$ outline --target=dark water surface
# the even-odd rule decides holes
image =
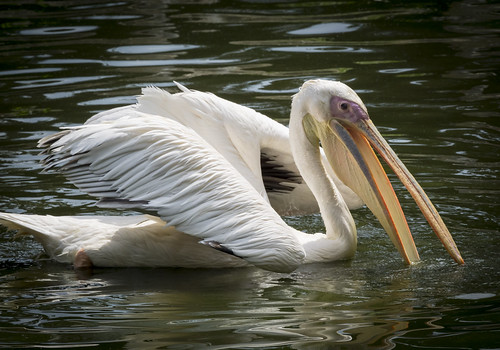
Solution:
[[[290,274],[278,274],[251,268],[228,270],[138,269],[100,269],[90,276],[78,276],[70,267],[44,260],[40,245],[30,239],[12,240],[14,233],[0,230],[0,348],[49,348],[240,349],[247,348],[312,349],[350,348],[363,349],[487,349],[500,348],[500,238],[499,234],[500,194],[499,50],[500,6],[493,1],[337,1],[333,2],[203,1],[11,1],[0,2],[0,211],[63,215],[117,213],[96,208],[93,201],[56,175],[39,175],[37,140],[63,126],[79,124],[98,111],[133,102],[141,87],[153,84],[174,91],[172,80],[242,103],[286,123],[291,96],[306,79],[318,77],[343,80],[360,93],[374,121],[440,210],[467,262],[457,267],[445,252],[406,191],[395,183],[423,261],[412,267],[405,266],[382,229],[365,208],[354,212],[359,234],[359,251],[352,261],[305,266]],[[310,232],[324,231],[319,216],[287,217],[290,224]]]

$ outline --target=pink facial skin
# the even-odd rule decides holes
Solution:
[[[370,119],[366,111],[365,111],[357,104],[351,101],[341,98],[337,96],[333,96],[330,101],[330,106],[331,112],[333,117],[341,119],[348,121],[352,123],[356,123],[361,120],[366,120]]]

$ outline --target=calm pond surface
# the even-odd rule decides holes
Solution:
[[[5,0],[0,3],[0,210],[8,212],[66,215],[117,213],[94,207],[94,200],[78,191],[60,176],[39,174],[37,140],[63,126],[79,124],[98,111],[133,102],[142,87],[154,84],[174,92],[173,79],[197,90],[209,91],[256,109],[286,124],[291,96],[305,80],[318,77],[345,81],[360,94],[378,127],[427,192],[453,234],[467,264],[460,267],[452,262],[401,183],[395,183],[423,262],[410,267],[404,265],[390,241],[367,209],[354,211],[359,234],[358,254],[350,261],[305,266],[290,274],[273,273],[253,268],[212,270],[156,269],[99,269],[89,276],[78,275],[69,267],[45,259],[40,245],[29,238],[13,240],[14,233],[0,228],[0,348],[212,349],[272,348],[277,349],[409,349],[500,349],[500,245],[499,226],[500,202],[499,41],[500,6],[493,1],[273,1],[50,1]],[[290,224],[309,232],[324,231],[319,215],[286,218]]]

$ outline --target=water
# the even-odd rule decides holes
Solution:
[[[12,240],[14,233],[0,230],[0,348],[47,347],[177,349],[197,348],[222,349],[263,348],[302,349],[360,348],[492,349],[500,347],[499,216],[499,142],[498,25],[500,6],[488,1],[289,2],[73,1],[47,2],[5,1],[0,4],[0,94],[2,101],[0,125],[0,205],[1,211],[64,215],[117,213],[92,206],[94,202],[57,175],[39,175],[37,140],[63,126],[80,124],[95,112],[133,102],[141,87],[153,84],[173,91],[173,79],[195,89],[215,92],[223,97],[250,106],[286,124],[291,96],[306,79],[319,77],[342,80],[359,92],[369,109],[372,119],[430,196],[451,230],[467,264],[457,267],[445,253],[402,185],[395,184],[423,261],[414,267],[404,266],[387,237],[366,209],[353,212],[359,231],[358,253],[351,261],[305,266],[290,274],[278,274],[251,268],[230,270],[136,269],[97,269],[93,275],[78,275],[69,267],[46,260],[39,245],[30,239]],[[318,215],[286,218],[290,224],[309,232],[324,231]]]

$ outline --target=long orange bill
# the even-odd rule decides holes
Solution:
[[[448,229],[432,203],[422,188],[385,140],[374,125],[372,121],[368,120],[361,120],[355,125],[393,170],[398,177],[410,193],[422,212],[424,216],[446,249],[454,260],[461,265],[465,263]],[[351,132],[356,133],[355,128],[349,128]]]
[[[357,194],[374,214],[380,222],[405,261],[409,264],[416,262],[420,259],[402,209],[391,184],[384,170],[370,144],[379,152],[383,159],[387,162],[410,192],[426,218],[450,254],[458,263],[463,264],[463,260],[450,234],[438,213],[423,190],[381,135],[370,120],[360,120],[354,123],[332,118],[328,123],[319,123],[309,114],[303,121],[305,129],[319,139],[329,161],[339,178]]]

